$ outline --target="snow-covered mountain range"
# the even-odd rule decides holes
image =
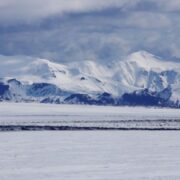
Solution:
[[[64,63],[53,62],[45,59],[35,59],[30,57],[16,56],[12,57],[6,56],[0,56],[0,101],[29,102],[35,101],[45,103],[67,103],[88,104],[111,105],[136,105],[159,106],[180,107],[180,62],[165,61],[160,58],[148,53],[149,52],[141,51],[132,54],[117,61],[107,63],[91,61]]]

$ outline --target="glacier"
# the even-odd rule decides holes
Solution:
[[[44,59],[22,56],[0,56],[0,101],[21,102],[35,102],[61,104],[82,104],[105,105],[153,106],[170,107],[180,108],[180,63],[178,62],[164,60],[154,55],[144,51],[140,51],[131,54],[126,57],[122,57],[119,61],[106,62],[100,61],[93,61],[87,60],[82,62],[59,63]]]

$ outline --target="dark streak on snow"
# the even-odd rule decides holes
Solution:
[[[140,130],[155,131],[168,130],[168,131],[172,130],[175,131],[180,130],[180,127],[174,128],[176,127],[155,127],[151,128],[145,127],[125,127],[117,128],[99,127],[84,127],[66,126],[41,126],[23,125],[2,125],[4,126],[0,126],[0,131],[45,131],[65,131],[69,130],[73,131],[82,130],[127,130],[125,131],[132,130]]]

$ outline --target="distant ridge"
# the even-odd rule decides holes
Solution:
[[[66,63],[61,64],[44,59],[33,58],[31,57],[15,56],[11,57],[5,56],[0,56],[0,78],[0,101],[27,102],[55,103],[58,104],[62,103],[85,104],[112,105],[126,105],[157,106],[180,107],[180,62],[165,61],[145,51],[140,51],[131,54],[124,58],[117,61],[113,61],[108,63],[89,61]]]

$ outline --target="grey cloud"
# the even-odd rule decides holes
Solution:
[[[180,37],[179,13],[177,12],[180,6],[177,0],[128,0],[52,0],[33,0],[29,1],[21,0],[1,0],[0,3],[0,54],[11,55],[20,54],[40,57],[63,61],[69,61],[90,59],[93,60],[99,59],[109,61],[114,59],[118,59],[122,56],[135,51],[142,50],[146,50],[158,55],[168,58],[180,58],[179,49],[180,51],[180,40],[176,37]]]
[[[82,13],[96,11],[100,11],[104,9],[116,7],[114,8],[120,8],[122,12],[126,11],[131,12],[135,10],[156,11],[169,11],[171,12],[180,10],[180,0],[97,0],[41,0],[0,0],[0,22],[5,24],[22,23],[31,23],[35,21],[39,21],[49,17],[71,13]]]
[[[128,25],[137,27],[150,29],[157,28],[165,28],[170,26],[171,24],[171,20],[164,14],[148,12],[134,12],[136,13],[131,13],[129,17],[128,17],[126,22],[127,24]]]
[[[27,0],[29,1],[21,0],[1,0],[0,3],[0,22],[7,23],[21,22],[32,23],[32,21],[37,21],[47,17],[57,15],[61,15],[65,13],[76,13],[94,11],[101,10],[105,8],[114,7],[118,7],[131,6],[140,0],[90,0],[38,0]]]

